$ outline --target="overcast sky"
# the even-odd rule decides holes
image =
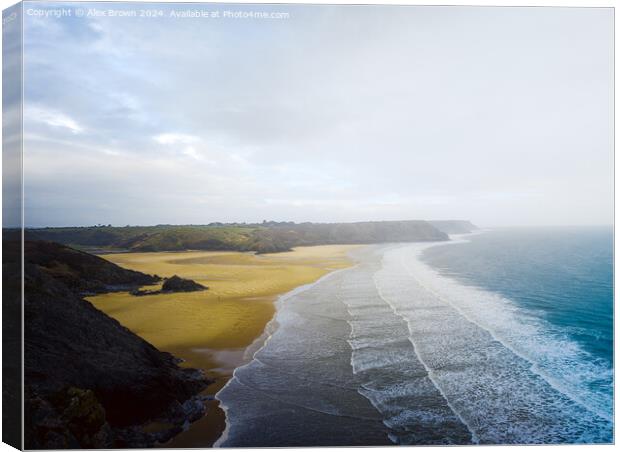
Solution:
[[[424,219],[468,219],[482,226],[586,224],[611,224],[613,219],[613,66],[613,14],[611,9],[305,6],[210,6],[209,10],[283,11],[291,14],[289,19],[178,19],[169,17],[170,11],[188,9],[178,5],[157,5],[164,13],[164,18],[62,18],[25,16],[25,125],[26,225],[35,226],[111,224],[120,225],[176,224],[267,220],[340,221]],[[33,5],[51,10],[59,5]]]

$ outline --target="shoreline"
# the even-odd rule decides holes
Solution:
[[[277,317],[283,305],[291,298],[310,289],[316,285],[333,276],[341,272],[354,268],[359,264],[355,264],[345,268],[332,271],[324,275],[315,281],[298,287],[284,294],[280,295],[274,303],[276,309],[274,315],[265,327],[263,334],[256,339],[244,352],[244,358],[247,357],[248,352],[251,352],[251,357],[247,359],[234,369],[229,379],[215,395],[215,399],[218,403],[218,408],[224,413],[225,427],[218,439],[207,447],[218,448],[227,438],[230,424],[228,420],[227,413],[228,408],[221,400],[217,398],[218,394],[227,387],[234,378],[236,372],[251,363],[254,359],[257,353],[261,351],[267,344],[277,330]],[[348,258],[353,261],[349,253]],[[256,347],[259,343],[260,347]]]
[[[210,287],[208,291],[191,294],[154,295],[146,299],[138,299],[126,293],[89,297],[89,301],[161,350],[166,351],[183,360],[182,366],[201,368],[208,377],[216,380],[201,393],[210,397],[206,404],[207,413],[169,441],[158,446],[165,448],[213,447],[226,429],[226,413],[216,395],[233,377],[235,370],[250,362],[257,351],[261,349],[277,327],[273,327],[280,302],[311,286],[321,279],[355,264],[348,252],[359,246],[328,246],[301,247],[286,253],[258,255],[238,252],[211,252],[117,253],[100,256],[126,268],[167,277],[177,274],[193,279]],[[148,428],[159,428],[154,424]]]
[[[417,444],[419,431],[426,446],[447,440],[455,444],[484,443],[497,444],[563,442],[563,426],[575,423],[587,429],[592,442],[606,442],[609,434],[609,419],[574,399],[575,393],[558,388],[540,372],[548,357],[546,350],[531,350],[536,356],[524,356],[512,346],[512,336],[498,335],[494,327],[505,327],[520,340],[528,336],[545,339],[544,343],[571,356],[570,344],[536,332],[543,324],[525,322],[503,297],[485,289],[460,283],[422,259],[423,251],[442,244],[418,244],[387,248],[380,256],[345,272],[333,272],[309,287],[315,288],[307,294],[297,292],[297,300],[280,303],[274,321],[279,322],[279,329],[264,344],[254,361],[238,369],[218,396],[227,415],[226,429],[214,446],[250,447],[367,445],[381,436],[381,430],[370,425],[360,428],[369,418],[354,393],[337,389],[342,382],[351,382],[351,389],[364,387],[356,392],[381,415],[383,425],[399,434],[386,436],[390,441],[402,444]],[[434,401],[432,407],[442,414],[434,420],[428,417],[420,398]],[[418,379],[428,378],[411,391],[405,390],[412,381],[411,368]],[[501,372],[487,372],[485,366],[476,366],[480,358]],[[516,430],[505,430],[502,419],[509,419]],[[305,422],[311,422],[312,430],[295,430]],[[505,404],[505,393],[511,393],[514,403]],[[455,245],[469,240],[462,236],[451,241]],[[533,420],[540,417],[547,427],[543,429]],[[482,412],[497,413],[489,418],[480,417]],[[364,431],[368,439],[350,433]],[[333,300],[340,300],[344,306],[339,308]],[[400,366],[401,359],[408,362],[407,367]],[[582,442],[583,438],[575,436],[572,441]],[[349,326],[349,332],[342,324],[344,319]],[[294,378],[280,380],[282,374]]]

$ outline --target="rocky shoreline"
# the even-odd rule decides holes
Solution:
[[[25,327],[25,448],[33,449],[149,447],[164,443],[205,414],[206,396],[201,394],[211,382],[201,370],[179,367],[180,360],[168,353],[160,351],[82,298],[87,294],[126,290],[157,282],[158,277],[124,269],[101,258],[51,242],[25,241],[25,288],[24,305]],[[4,241],[4,248],[19,247],[21,243]]]
[[[174,274],[171,278],[165,278],[161,290],[147,290],[137,289],[130,291],[131,295],[138,296],[142,296],[173,293],[186,292],[194,292],[208,290],[208,287],[189,279],[184,279]]]

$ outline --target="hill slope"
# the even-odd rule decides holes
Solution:
[[[32,229],[27,231],[28,237],[39,240],[49,240],[85,249],[126,250],[140,252],[153,251],[210,250],[254,251],[261,253],[287,251],[296,246],[334,244],[365,244],[372,243],[449,240],[448,235],[426,221],[386,221],[382,222],[336,223],[315,223],[267,222],[259,224],[214,224],[203,226],[170,226],[166,225],[147,227],[110,227],[58,228]]]
[[[128,447],[144,447],[178,432],[186,418],[196,415],[200,402],[191,398],[208,385],[204,375],[195,369],[180,368],[172,355],[160,351],[84,300],[82,294],[134,287],[153,282],[159,278],[121,268],[100,258],[53,243],[26,241],[25,246],[25,291],[24,306],[25,328],[25,412],[26,448]],[[154,419],[164,419],[175,426],[156,435],[143,432],[139,425]],[[19,241],[3,243],[4,248],[19,247]]]

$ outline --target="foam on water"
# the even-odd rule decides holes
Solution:
[[[409,337],[408,325],[380,295],[372,277],[380,268],[380,258],[386,247],[377,247],[358,257],[362,262],[355,271],[343,274],[341,299],[350,315],[351,334],[348,341],[352,349],[351,364],[353,372],[361,381],[360,394],[367,398],[382,415],[384,424],[392,430],[388,437],[397,444],[466,444],[475,439],[464,423],[460,420],[429,376],[423,364],[418,358]]]
[[[231,378],[226,384],[215,396],[225,414],[226,423],[225,428],[222,434],[214,444],[213,447],[219,447],[226,442],[229,436],[231,423],[228,406],[225,399],[220,396],[226,391],[231,384],[237,384],[236,373],[241,372],[250,365],[260,350],[265,347],[272,336],[278,328],[278,319],[282,320],[286,317],[286,312],[281,312],[283,305],[290,299],[328,278],[332,277],[337,272],[333,272],[325,276],[314,283],[309,284],[298,287],[287,293],[279,297],[275,304],[277,313],[272,320],[268,322],[263,333],[259,337],[255,339],[251,345],[247,347],[244,353],[244,358],[245,364],[235,369]],[[231,400],[236,401],[233,397]]]
[[[236,370],[232,379],[216,396],[226,411],[227,427],[225,434],[217,441],[216,446],[241,446],[364,445],[379,445],[389,443],[388,432],[380,416],[368,401],[357,392],[360,384],[351,373],[350,362],[351,349],[346,341],[349,331],[347,320],[348,314],[338,299],[341,272],[335,272],[303,290],[290,294],[279,302],[272,332],[262,347],[255,352],[252,361]]]
[[[440,274],[420,260],[421,251],[438,243],[366,246],[355,253],[358,266],[333,273],[315,283],[293,291],[277,302],[277,313],[264,335],[246,350],[249,363],[235,370],[232,380],[216,395],[227,415],[227,428],[215,446],[280,446],[420,444],[611,442],[612,436],[611,410],[605,397],[588,390],[586,383],[608,369],[598,368],[596,361],[585,359],[578,345],[554,332],[552,327],[505,298],[475,287],[466,286]]]
[[[549,384],[575,401],[591,412],[611,422],[613,418],[613,399],[604,391],[591,390],[593,383],[604,381],[612,382],[613,370],[603,361],[587,353],[574,341],[568,339],[566,329],[560,329],[536,316],[504,297],[478,288],[464,285],[443,276],[420,260],[421,253],[428,246],[418,245],[413,248],[414,256],[405,251],[404,264],[410,276],[415,278],[422,287],[447,302],[469,320],[486,330],[497,340],[516,354],[530,363],[532,371],[543,377]],[[468,240],[462,237],[460,241]]]
[[[610,413],[598,405],[597,394],[585,394],[583,387],[574,388],[555,377],[563,372],[574,372],[569,368],[551,367],[569,362],[579,366],[576,370],[583,373],[591,364],[581,362],[574,356],[580,353],[575,343],[559,342],[548,334],[544,326],[510,302],[494,294],[460,284],[439,274],[419,259],[420,252],[432,244],[412,244],[385,251],[382,267],[374,276],[382,297],[409,323],[410,338],[433,380],[458,415],[473,431],[481,443],[609,442],[612,437],[612,424],[605,414]]]

